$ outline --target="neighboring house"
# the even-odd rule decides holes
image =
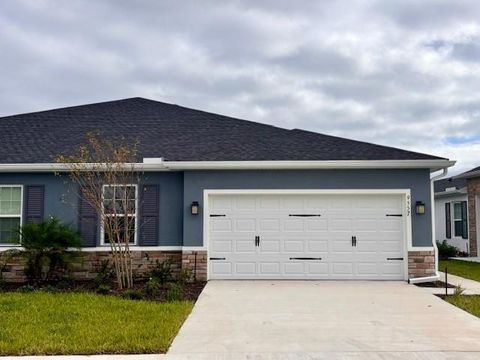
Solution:
[[[468,235],[468,228],[467,184],[466,179],[447,178],[435,181],[434,185],[435,199],[435,232],[437,240],[441,242],[445,239],[450,244],[456,247],[461,251],[466,253],[470,253],[470,247]]]
[[[86,202],[67,189],[66,179],[55,176],[54,171],[63,169],[52,161],[52,156],[68,152],[84,142],[86,132],[97,130],[106,136],[119,136],[140,140],[138,166],[146,173],[141,189],[132,184],[137,202],[134,215],[140,224],[148,217],[148,226],[140,228],[132,243],[136,269],[143,269],[155,259],[171,258],[178,268],[196,269],[197,278],[222,279],[344,279],[401,280],[435,275],[432,217],[431,173],[454,165],[448,159],[296,129],[289,130],[140,98],[127,99],[0,118],[0,241],[6,250],[11,233],[20,224],[52,216],[77,227],[82,234],[86,257],[83,265],[74,275],[91,279],[100,261],[108,255],[108,248],[97,220]]]
[[[468,215],[468,225],[466,225],[468,229],[468,236],[470,255],[475,257],[479,256],[479,251],[478,253],[480,239],[478,236],[480,224],[480,167],[476,167],[455,177],[456,181],[466,181],[466,187],[468,200],[468,205],[467,209]]]

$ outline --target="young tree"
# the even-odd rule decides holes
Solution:
[[[104,242],[110,245],[112,259],[119,289],[133,287],[133,276],[130,244],[134,241],[138,226],[136,217],[138,193],[143,175],[135,166],[137,155],[138,142],[131,144],[122,139],[116,141],[105,139],[98,133],[87,133],[86,138],[86,144],[79,146],[72,155],[61,155],[56,157],[56,162],[62,164],[65,172],[58,175],[66,174],[73,184],[77,185],[79,189],[78,193],[95,211],[102,227],[104,236]]]

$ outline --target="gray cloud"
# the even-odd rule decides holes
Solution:
[[[282,0],[256,2],[242,1],[138,1],[53,1],[4,0],[0,4],[0,115],[135,96],[141,96],[290,128],[300,128],[446,156],[460,160],[458,171],[478,164],[479,145],[474,141],[464,142],[455,139],[477,139],[480,135],[480,40],[480,6],[476,0],[458,2],[429,0],[322,2],[294,2]]]

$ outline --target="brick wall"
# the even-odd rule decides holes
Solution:
[[[430,276],[434,275],[436,270],[435,267],[435,255],[433,250],[431,251],[408,251],[408,272],[409,278],[414,278]]]
[[[182,256],[182,270],[187,270],[192,272],[192,276],[195,276],[197,280],[207,280],[207,251],[183,251]]]
[[[173,276],[177,276],[182,267],[182,251],[132,251],[132,262],[135,275],[139,278],[145,278],[149,272],[155,265],[157,259],[161,262],[170,257],[172,264]],[[83,256],[76,261],[72,267],[72,277],[78,280],[93,280],[101,266],[102,261],[110,258],[110,251],[97,251],[93,252],[83,252]],[[0,266],[6,263],[7,271],[3,272],[3,277],[6,282],[25,282],[26,278],[24,274],[24,261],[17,256],[9,259],[5,257],[5,254],[0,253]]]
[[[476,197],[480,192],[480,177],[476,177],[478,178],[467,179],[468,203],[468,224],[469,240],[470,256],[478,256],[477,241],[477,235],[476,212]]]

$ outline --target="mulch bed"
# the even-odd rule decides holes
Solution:
[[[39,290],[51,292],[88,292],[97,293],[94,281],[73,281],[59,281],[42,284],[31,287],[27,284],[23,283],[3,283],[0,287],[0,292],[24,291],[29,290]],[[183,286],[183,299],[195,302],[206,284],[205,281],[189,282]],[[165,294],[171,283],[168,283],[160,286],[158,295],[154,297],[144,295],[143,300],[161,302],[165,302]],[[121,297],[125,290],[120,290],[116,288],[115,284],[110,284],[110,291],[105,295]],[[144,293],[146,281],[142,280],[139,280],[134,283],[133,289]]]
[[[445,282],[441,281],[433,281],[435,282],[430,282],[415,284],[416,286],[428,288],[445,288]],[[455,286],[450,284],[447,284],[447,288],[455,288]]]

